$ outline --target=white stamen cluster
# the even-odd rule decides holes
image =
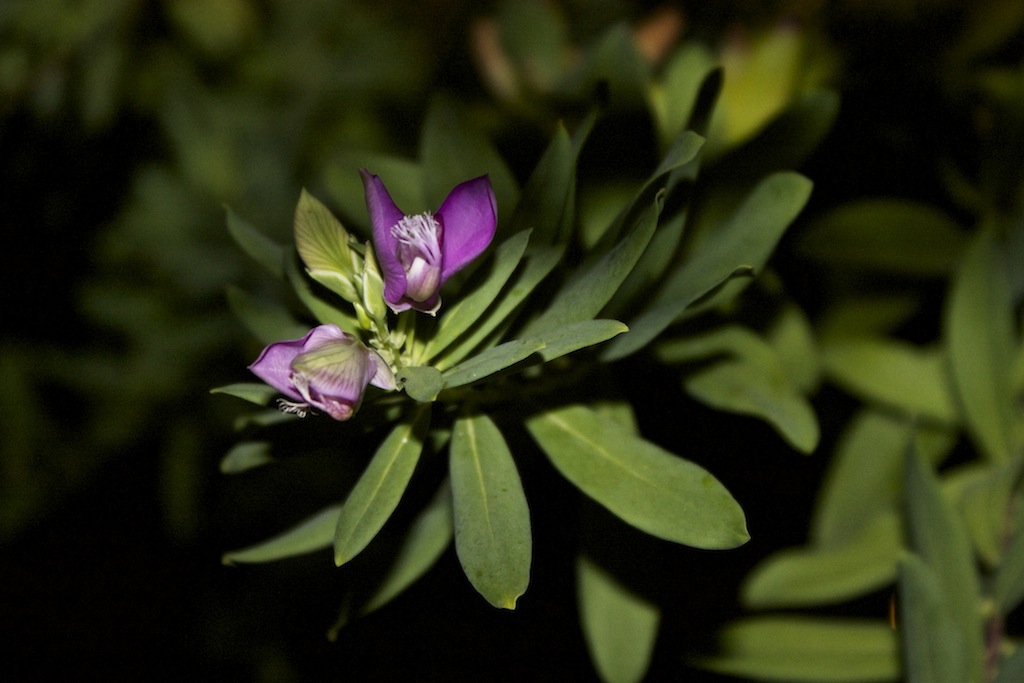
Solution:
[[[411,216],[405,216],[391,228],[391,233],[399,242],[399,256],[404,265],[408,268],[412,261],[417,257],[433,265],[441,264],[441,253],[439,235],[439,224],[430,213],[424,213]]]

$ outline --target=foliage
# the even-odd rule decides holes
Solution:
[[[155,460],[166,533],[189,551],[218,514],[249,520],[248,532],[217,535],[228,582],[327,565],[334,572],[315,602],[341,603],[327,637],[339,649],[371,612],[397,619],[430,576],[458,567],[481,611],[527,613],[560,572],[579,619],[551,627],[590,654],[594,674],[606,681],[637,681],[692,667],[761,680],[1015,681],[1023,676],[1024,652],[1017,643],[1024,578],[1021,465],[1024,455],[1024,91],[1019,53],[1024,10],[999,0],[953,8],[949,3],[711,4],[646,12],[631,4],[506,0],[481,9],[467,2],[369,3],[356,0],[10,0],[0,10],[0,143],[17,150],[20,130],[91,143],[110,209],[93,224],[66,204],[95,190],[32,189],[33,217],[64,216],[57,237],[14,271],[30,321],[0,342],[0,541],[12,545],[113,459]],[[414,212],[437,208],[457,184],[486,174],[496,199],[498,224],[491,247],[445,283],[437,314],[389,310],[381,294],[386,278],[358,169],[380,174],[396,204]],[[346,396],[356,414],[345,422],[272,410],[278,391],[243,373],[261,347],[300,338],[319,325],[335,325],[366,371],[387,364],[387,376]],[[712,616],[698,610],[700,585],[675,579],[682,545],[710,551],[737,570],[766,548],[787,507],[764,472],[815,467],[826,459],[806,542],[763,557],[740,586],[740,614],[723,602]],[[16,179],[60,164],[42,147],[2,162]],[[75,271],[59,282],[66,309],[19,281],[43,282],[70,263]],[[746,456],[748,451],[816,452],[781,464]],[[556,540],[569,560],[560,565],[537,552],[539,539]],[[733,429],[681,424],[695,408]],[[654,570],[673,576],[671,595],[646,581]],[[706,640],[674,641],[681,621]],[[672,559],[652,570],[645,552]],[[662,396],[668,384],[682,392],[671,405]],[[35,238],[19,225],[17,246]]]

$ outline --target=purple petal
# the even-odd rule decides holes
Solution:
[[[442,284],[485,250],[494,237],[497,221],[495,196],[487,175],[459,184],[450,192],[436,213],[443,225],[444,237],[442,244],[443,257]]]
[[[375,351],[371,351],[371,360],[375,366],[375,371],[374,375],[370,381],[374,386],[385,390],[394,390],[396,387],[395,377],[391,369],[387,363],[379,353]]]
[[[401,210],[395,205],[381,179],[363,169],[359,169],[364,185],[366,203],[372,226],[373,240],[384,283],[384,298],[390,304],[398,304],[406,292],[406,279],[405,272],[397,255],[398,242],[391,232],[391,228],[397,224],[404,216]]]
[[[253,373],[269,385],[290,398],[297,401],[303,400],[301,395],[296,391],[291,382],[292,369],[291,365],[295,358],[309,348],[331,340],[347,339],[347,335],[335,325],[321,325],[312,329],[303,338],[272,343],[265,348],[253,364],[248,367]]]
[[[292,372],[291,363],[298,354],[302,353],[307,341],[316,332],[316,327],[300,339],[273,343],[264,348],[258,358],[248,367],[252,372],[266,383],[291,399],[301,401],[302,397],[292,386],[290,378]]]

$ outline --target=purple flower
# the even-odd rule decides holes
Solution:
[[[391,369],[378,354],[332,323],[313,328],[301,339],[277,342],[266,347],[249,369],[269,385],[292,400],[279,399],[279,405],[282,410],[304,416],[311,409],[321,410],[337,420],[348,420],[358,408],[368,383],[384,389],[395,389],[394,379]]]
[[[396,313],[412,308],[434,315],[440,306],[439,290],[448,279],[484,251],[493,239],[497,222],[495,197],[487,175],[457,185],[449,194],[436,212],[409,216],[403,213],[394,203],[379,177],[361,169],[368,210],[372,224],[373,238],[384,281],[384,298],[390,308]]]

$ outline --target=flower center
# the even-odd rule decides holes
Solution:
[[[405,216],[391,228],[391,234],[398,241],[397,256],[405,271],[407,280],[406,295],[413,300],[421,302],[427,300],[436,293],[440,286],[440,278],[442,266],[441,242],[443,238],[443,227],[429,212],[412,216]]]

